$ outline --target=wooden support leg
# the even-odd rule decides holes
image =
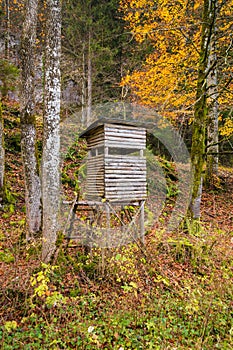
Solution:
[[[109,243],[110,227],[110,206],[108,202],[106,202],[104,206],[105,207],[106,219],[106,236],[101,238],[106,240],[104,241],[102,241],[101,254],[102,261],[101,262],[101,270],[102,276],[104,276],[105,268],[105,262],[107,255],[108,247]]]
[[[121,223],[120,221],[121,229],[121,233],[124,233],[124,207],[125,206],[121,205],[120,213],[120,217]]]
[[[143,200],[141,201],[140,202],[140,216],[139,220],[140,230],[140,240],[143,245],[145,243],[144,236],[145,232],[144,221],[145,201]]]
[[[67,243],[70,240],[73,229],[75,218],[76,212],[78,207],[79,195],[79,191],[73,203],[69,214],[68,221],[68,226],[67,224],[64,231],[64,235],[68,236],[67,237]]]
[[[106,214],[106,219],[107,235],[105,245],[107,247],[108,247],[108,243],[110,234],[110,207],[108,203],[107,202],[105,206]]]

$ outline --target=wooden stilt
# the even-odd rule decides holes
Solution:
[[[144,222],[145,200],[141,200],[143,201],[140,201],[140,219],[139,217],[140,225],[140,240],[143,245],[145,242],[144,235],[145,233]]]

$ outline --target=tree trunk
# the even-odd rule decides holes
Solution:
[[[216,23],[213,23],[213,29],[210,41],[210,52],[209,59],[208,68],[210,72],[208,76],[207,82],[208,88],[208,110],[207,133],[207,168],[206,181],[207,185],[211,185],[213,181],[214,177],[213,175],[218,175],[218,153],[219,149],[218,142],[218,119],[219,115],[218,90],[218,82],[217,65],[216,42]]]
[[[82,79],[82,124],[87,127],[90,123],[91,119],[92,107],[92,62],[91,41],[91,29],[89,28],[88,34],[88,38],[87,49],[84,48],[86,48],[86,44],[83,45],[83,49],[82,66],[83,70]]]
[[[5,41],[5,49],[4,47],[5,53],[5,59],[9,59],[10,54],[9,56],[10,38],[10,15],[9,0],[5,0],[5,18],[6,24]]]
[[[91,120],[92,104],[92,59],[91,54],[92,56],[91,49],[91,31],[89,28],[88,46],[88,62],[87,66],[88,70],[87,75],[87,126],[89,125]]]
[[[60,118],[60,68],[61,34],[61,5],[60,0],[47,0],[47,36],[46,51],[45,74],[45,100],[44,123],[42,166],[42,192],[43,214],[43,231],[42,254],[42,261],[49,262],[54,254],[56,247],[59,214],[60,188],[59,166],[60,164],[60,132],[59,128]]]
[[[5,156],[4,139],[4,125],[2,111],[2,105],[0,101],[0,205],[4,198],[4,183],[5,165]]]
[[[205,154],[206,125],[207,115],[207,80],[209,72],[208,70],[209,66],[210,43],[215,17],[216,4],[217,0],[204,0],[202,22],[202,28],[201,47],[199,65],[196,97],[196,101],[194,111],[194,116],[192,140],[191,156],[193,175],[193,184],[191,208],[192,217],[195,219],[200,219],[200,207],[202,191],[202,176]]]
[[[38,0],[28,0],[26,6],[26,10],[21,39],[21,48],[20,52],[21,56],[21,80],[22,84],[21,89],[21,146],[24,170],[26,203],[27,238],[28,239],[34,236],[41,229],[41,189],[36,148],[36,125],[34,111],[34,94],[35,86],[34,81],[35,59],[36,30],[37,16]]]
[[[87,126],[86,109],[86,83],[85,66],[85,52],[83,48],[82,65],[82,70],[83,68],[82,75],[82,92],[81,96],[82,106],[82,124],[83,126]]]

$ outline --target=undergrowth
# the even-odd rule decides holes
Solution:
[[[213,244],[219,233],[215,232],[210,236],[208,232],[203,232],[202,237],[197,237],[180,233],[170,234],[161,231],[154,233],[149,245],[143,246],[135,243],[112,250],[93,250],[86,256],[81,248],[76,248],[72,242],[61,250],[55,266],[42,264],[37,266],[27,279],[28,286],[25,290],[9,288],[1,291],[3,313],[1,314],[0,343],[2,349],[146,349],[231,349],[233,344],[233,327],[232,282],[233,266],[229,252]],[[17,301],[11,310],[12,298]],[[31,251],[32,258],[36,256],[36,251]]]
[[[0,273],[2,277],[0,288],[0,348],[4,350],[17,349],[50,349],[55,350],[64,349],[149,350],[215,349],[228,350],[233,349],[233,290],[232,286],[233,270],[232,248],[233,234],[229,224],[231,219],[229,214],[227,218],[228,229],[215,228],[212,224],[212,219],[202,223],[198,235],[190,225],[185,231],[181,228],[173,233],[166,232],[164,228],[170,212],[165,207],[156,226],[150,224],[144,246],[136,241],[125,246],[112,249],[93,249],[88,253],[74,241],[63,241],[53,266],[40,263],[41,241],[25,244],[25,210],[21,192],[23,185],[20,171],[20,159],[17,155],[18,137],[14,137],[9,125],[10,135],[8,142],[11,160],[6,167],[8,177],[12,184],[12,193],[18,192],[12,201],[12,210],[2,210],[0,234]],[[84,147],[77,142],[69,151],[62,174],[62,182],[69,195],[80,187],[78,170],[82,167],[82,159],[85,153]],[[166,188],[169,206],[171,206],[177,193],[175,173],[170,163],[161,159],[162,166],[166,172],[168,189]],[[216,193],[211,197],[207,197],[209,208]],[[74,166],[74,158],[77,152],[81,155]],[[162,191],[165,185],[161,182]]]

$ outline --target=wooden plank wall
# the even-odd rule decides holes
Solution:
[[[105,130],[105,144],[109,149],[109,154],[105,155],[105,198],[111,201],[118,200],[138,200],[146,198],[146,158],[138,155],[136,156],[124,154],[124,149],[129,150],[129,149],[136,150],[144,150],[146,147],[146,129],[123,125],[109,124],[105,124],[104,128]],[[116,148],[121,148],[123,154],[119,155],[111,155],[110,149],[111,147]]]
[[[88,150],[89,154],[87,164],[87,200],[100,200],[100,197],[104,197],[104,154],[100,155],[96,154],[96,148],[99,147],[104,146],[104,129],[103,125],[102,125],[89,134],[87,138],[87,142]],[[93,150],[94,156],[91,155],[91,150]]]
[[[146,198],[146,160],[142,158],[137,157],[121,156],[114,156],[109,155],[105,157],[105,198],[111,201],[118,200],[138,200]]]
[[[95,199],[99,197],[103,197],[110,201],[125,201],[142,200],[146,198],[146,160],[142,153],[137,155],[127,154],[129,150],[136,150],[140,151],[146,149],[146,130],[143,128],[114,124],[104,124],[104,126],[98,128],[88,135],[87,141],[89,151],[104,145],[105,149],[104,154],[93,155],[89,154],[87,169],[87,199]],[[111,148],[119,150],[119,154],[115,155],[110,152]],[[124,148],[127,151],[124,153]]]
[[[93,129],[93,133],[90,133],[87,138],[87,144],[88,150],[92,149],[98,146],[103,146],[104,144],[104,128],[105,127],[101,126],[94,130]]]
[[[141,149],[145,149],[146,147],[146,130],[143,128],[138,128],[130,126],[109,124],[105,124],[104,126],[104,130],[105,146],[112,147],[116,147],[136,149],[140,150]]]
[[[88,158],[87,167],[87,199],[97,199],[100,197],[104,197],[104,155],[99,155],[92,157]]]

